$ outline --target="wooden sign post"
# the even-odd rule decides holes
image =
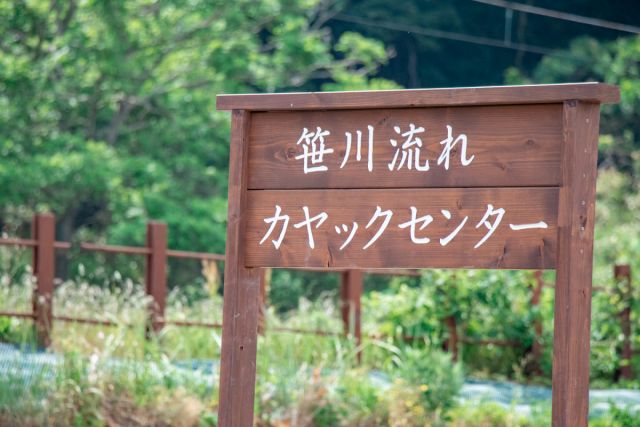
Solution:
[[[588,413],[589,356],[592,262],[599,105],[620,100],[617,87],[595,83],[579,84],[333,93],[222,95],[217,98],[217,109],[232,111],[228,222],[219,408],[219,426],[252,426],[253,419],[260,268],[299,267],[364,269],[369,268],[439,268],[556,269],[553,378],[553,426],[586,426]]]

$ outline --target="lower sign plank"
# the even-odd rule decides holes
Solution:
[[[246,267],[392,268],[469,268],[546,269],[555,268],[557,225],[558,188],[553,187],[521,188],[386,189],[355,190],[254,190],[248,192],[248,202],[246,238]]]

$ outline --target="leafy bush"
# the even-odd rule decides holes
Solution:
[[[450,355],[439,351],[431,351],[427,352],[406,346],[400,355],[397,368],[392,374],[397,376],[418,387],[422,404],[430,413],[443,414],[454,405],[456,397],[463,383],[463,378],[461,365],[452,363]]]
[[[450,427],[527,427],[531,425],[524,417],[515,415],[514,412],[496,403],[485,403],[478,405],[467,405],[454,409],[451,414]]]
[[[640,427],[640,412],[636,409],[619,407],[612,403],[611,404],[611,408],[609,412],[600,418],[590,421],[590,426],[595,427]]]
[[[533,275],[528,272],[428,270],[423,272],[420,287],[409,286],[403,278],[396,279],[388,290],[381,292],[371,292],[363,301],[364,328],[368,333],[392,336],[394,345],[403,346],[405,337],[418,337],[411,344],[416,347],[424,347],[429,350],[440,349],[451,333],[444,321],[448,318],[455,319],[458,335],[471,339],[476,338],[480,339],[491,338],[515,342],[517,346],[500,348],[459,343],[462,358],[468,371],[473,373],[486,372],[512,377],[524,370],[530,348],[534,339],[533,322],[542,317],[541,309],[532,310],[530,303]]]
[[[421,390],[417,387],[409,385],[404,380],[397,380],[387,393],[387,401],[389,406],[388,425],[391,427],[420,427],[430,425],[433,419],[431,415],[422,404]]]

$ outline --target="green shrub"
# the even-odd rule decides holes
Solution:
[[[463,382],[463,377],[461,365],[453,363],[449,354],[434,350],[427,352],[415,348],[405,347],[398,358],[396,370],[389,374],[402,378],[419,389],[422,403],[429,412],[443,414],[455,405],[455,399],[458,394]]]
[[[434,417],[428,412],[423,404],[423,398],[421,388],[408,384],[405,380],[397,379],[386,394],[386,399],[389,410],[388,415],[388,423],[389,427],[418,427],[431,426]]]
[[[385,389],[372,381],[367,370],[362,368],[345,371],[341,376],[338,391],[338,397],[342,403],[348,410],[345,415],[345,422],[348,425],[359,426],[375,426],[387,424],[389,410],[388,405],[384,404]]]
[[[517,416],[507,408],[495,403],[484,403],[479,405],[475,404],[463,405],[453,410],[450,415],[451,416],[450,427],[525,427],[530,425],[524,417]]]
[[[612,403],[611,404],[611,408],[609,412],[601,417],[590,421],[590,427],[640,427],[640,411],[634,410],[630,408],[625,408],[619,407]]]

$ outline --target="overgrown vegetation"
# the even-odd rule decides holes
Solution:
[[[504,377],[527,381],[519,366],[521,354],[493,352],[482,358],[473,346],[462,347],[463,364],[454,364],[440,348],[445,333],[438,319],[453,312],[461,319],[460,328],[470,332],[521,339],[526,328],[514,328],[506,322],[528,322],[528,273],[455,272],[456,293],[442,294],[454,275],[441,271],[425,273],[418,288],[397,278],[389,290],[364,295],[365,333],[383,333],[387,337],[364,340],[362,365],[356,364],[354,341],[337,336],[322,337],[274,331],[279,326],[340,331],[342,323],[332,294],[314,301],[300,300],[300,308],[279,316],[272,307],[267,318],[269,329],[259,340],[256,416],[260,426],[445,426],[548,426],[548,411],[543,407],[536,408],[530,416],[515,415],[514,409],[493,404],[460,404],[457,398],[464,375]],[[144,340],[145,308],[149,301],[139,285],[124,279],[110,289],[91,285],[81,278],[60,284],[56,290],[54,312],[116,321],[117,327],[106,327],[57,322],[54,329],[52,350],[44,356],[29,355],[30,321],[14,319],[4,321],[3,340],[26,346],[26,352],[8,356],[6,347],[0,353],[7,374],[0,383],[0,421],[14,425],[185,425],[215,425],[220,337],[218,329],[166,327],[151,340]],[[210,321],[220,320],[222,299],[211,284],[206,290],[171,293],[167,313],[170,318]],[[0,308],[25,309],[29,302],[31,282],[27,273],[22,281],[13,282],[4,273]],[[633,412],[619,408],[597,420],[594,425],[628,426],[637,421]],[[407,345],[401,338],[405,333],[420,334],[426,338]],[[593,372],[596,378],[611,385],[611,371]],[[603,359],[596,349],[593,360]]]

